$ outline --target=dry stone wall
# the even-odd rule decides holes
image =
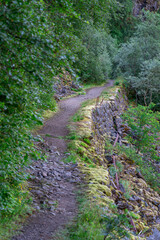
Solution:
[[[92,126],[93,136],[94,134],[93,142],[95,145],[95,149],[98,155],[99,154],[104,155],[104,146],[106,138],[107,137],[111,139],[114,141],[117,135],[117,133],[121,136],[123,133],[122,124],[122,120],[120,116],[127,107],[128,103],[127,98],[124,92],[124,90],[116,89],[113,95],[105,102],[96,106],[92,111]]]
[[[113,155],[108,155],[110,149],[106,150],[106,139],[109,139],[110,145],[112,147],[118,134],[119,136],[118,141],[121,146],[131,146],[124,138],[128,134],[129,128],[123,122],[120,115],[125,111],[128,105],[127,98],[123,89],[118,88],[107,89],[108,93],[103,95],[94,102],[82,109],[84,117],[82,120],[74,124],[74,127],[78,133],[79,139],[75,141],[75,150],[79,158],[79,166],[81,170],[86,176],[86,181],[88,185],[87,191],[92,201],[98,201],[98,203],[104,205],[108,213],[112,213],[111,205],[117,208],[119,213],[122,214],[127,211],[133,215],[133,222],[136,229],[137,233],[141,233],[147,231],[150,235],[152,227],[160,230],[160,225],[158,221],[160,208],[160,195],[152,189],[150,187],[145,181],[142,175],[137,171],[137,167],[134,162],[124,154],[114,153],[116,161],[122,166],[122,170],[118,174],[118,178],[127,184],[127,191],[121,183],[118,188],[116,184],[117,184],[115,176],[111,176],[109,169],[113,164]],[[139,234],[139,238],[134,237],[131,239],[147,239],[147,235]]]

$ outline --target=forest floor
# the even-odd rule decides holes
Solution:
[[[37,210],[33,215],[29,217],[18,235],[13,237],[12,240],[45,240],[54,239],[54,235],[56,231],[63,227],[76,216],[77,210],[76,195],[76,191],[79,190],[83,180],[83,175],[78,171],[77,164],[69,163],[64,163],[63,159],[68,157],[70,153],[66,153],[68,140],[65,138],[68,136],[69,132],[68,126],[70,118],[74,115],[81,106],[82,102],[99,97],[101,93],[105,88],[113,85],[113,81],[109,81],[107,84],[101,87],[95,87],[86,91],[86,95],[81,95],[60,101],[59,104],[59,111],[53,117],[46,121],[43,127],[38,134],[42,136],[46,145],[50,152],[50,156],[47,161],[43,161],[35,162],[30,168],[31,178],[29,182],[29,186],[32,194],[34,205]]]

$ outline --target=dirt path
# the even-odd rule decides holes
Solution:
[[[87,91],[86,95],[81,95],[71,98],[61,101],[59,107],[60,107],[60,111],[52,118],[46,122],[43,128],[40,132],[40,134],[43,134],[44,138],[50,146],[52,149],[52,146],[56,146],[58,151],[63,152],[66,150],[66,141],[63,139],[59,139],[56,137],[64,137],[68,135],[68,131],[67,127],[70,117],[74,115],[79,108],[82,102],[83,102],[89,99],[93,99],[98,97],[105,88],[111,86],[113,83],[113,81],[109,81],[106,85],[101,87],[97,87],[87,90]],[[54,137],[46,137],[47,134]]]
[[[75,192],[78,188],[78,184],[81,184],[81,176],[77,168],[77,165],[71,163],[65,164],[60,160],[68,155],[63,154],[67,147],[64,137],[67,136],[68,132],[67,126],[69,122],[70,117],[74,115],[79,108],[81,103],[89,99],[93,99],[99,96],[104,89],[113,85],[113,81],[109,81],[104,87],[97,87],[87,90],[86,95],[81,95],[61,101],[59,105],[60,111],[52,118],[47,121],[39,133],[44,138],[46,143],[49,145],[52,152],[47,162],[39,162],[34,164],[30,171],[32,176],[30,180],[30,185],[34,203],[39,212],[29,217],[19,235],[12,238],[12,240],[47,240],[51,239],[54,240],[54,233],[60,228],[65,226],[65,224],[72,220],[76,214],[77,208]],[[60,139],[57,137],[63,137]]]

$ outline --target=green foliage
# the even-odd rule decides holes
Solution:
[[[22,205],[18,210],[19,215],[14,215],[6,217],[7,218],[2,218],[0,224],[0,239],[7,240],[11,239],[14,234],[15,236],[15,231],[19,230],[21,225],[19,224],[23,221],[28,217],[28,214],[31,214],[33,209],[31,208],[30,204],[24,206]]]
[[[130,107],[127,112],[123,115],[124,118],[131,130],[127,138],[135,147],[135,149],[133,148],[125,149],[125,151],[126,155],[138,165],[142,174],[148,183],[156,189],[160,187],[160,182],[158,181],[160,173],[159,175],[157,168],[155,167],[155,163],[158,163],[160,160],[160,158],[157,151],[157,146],[159,146],[159,142],[160,122],[159,124],[160,115],[158,112],[154,112],[149,108],[154,106],[152,105],[148,107],[147,107],[139,105],[140,106],[134,107]],[[138,153],[140,151],[142,156],[141,157]],[[138,154],[134,153],[136,148],[137,153]]]
[[[144,15],[141,20],[141,23],[139,23],[133,37],[126,43],[122,44],[121,48],[119,49],[118,53],[115,58],[116,74],[119,75],[123,75],[126,79],[126,84],[128,91],[132,92],[137,95],[137,100],[141,103],[148,105],[152,101],[158,104],[160,80],[159,66],[160,42],[159,36],[160,34],[160,14],[158,13],[144,12]]]
[[[133,33],[138,20],[133,15],[133,5],[134,5],[133,1],[127,0],[119,0],[116,5],[115,8],[114,12],[111,11],[111,18],[109,22],[110,28],[110,32],[112,36],[118,40],[118,43],[122,43],[127,41],[128,39]]]
[[[117,214],[111,216],[107,216],[103,209],[99,207],[94,203],[89,202],[85,199],[81,198],[79,200],[79,212],[78,217],[76,223],[75,223],[70,226],[64,231],[59,233],[54,239],[59,240],[79,240],[83,239],[88,240],[94,240],[115,239],[120,239],[120,237],[130,237],[130,235],[126,229],[124,228],[130,227],[129,222],[125,214],[121,215]]]
[[[81,16],[80,21],[84,20],[84,22],[88,24],[90,23],[96,27],[97,29],[100,28],[107,29],[108,31],[109,24],[108,24],[110,19],[112,18],[112,14],[110,13],[116,14],[116,9],[117,1],[115,0],[112,1],[108,0],[85,0],[78,1],[80,0],[73,0],[73,4],[74,8],[79,15]],[[75,19],[74,18],[74,23],[79,25],[82,23]]]
[[[123,171],[123,165],[118,161],[116,161],[116,166],[115,168],[112,164],[109,168],[109,171],[110,175],[114,177],[116,173],[119,173]]]
[[[141,71],[138,76],[139,77],[129,77],[128,80],[128,84],[132,86],[136,92],[137,97],[140,102],[146,105],[148,105],[153,102],[156,103],[156,108],[159,109],[160,107],[159,99],[160,97],[160,58],[158,57],[144,62],[141,66]]]
[[[156,166],[160,159],[157,148],[159,145],[159,139],[160,125],[159,121],[160,117],[159,112],[153,112],[150,108],[154,106],[153,104],[148,107],[145,107],[140,105],[136,107],[131,107],[123,114],[123,118],[130,128],[130,132],[127,136],[127,140],[132,144],[131,146],[117,145],[114,149],[111,143],[107,139],[106,144],[106,154],[111,156],[115,153],[119,155],[121,154],[125,154],[127,160],[128,159],[137,165],[137,171],[141,173],[147,183],[154,189],[159,192],[160,186],[160,175]],[[109,169],[111,176],[115,176],[115,174],[122,171],[123,169],[117,160],[116,163],[116,169],[112,164]],[[129,187],[127,182],[122,182],[123,185],[126,191],[125,197],[128,198],[130,197]]]
[[[80,121],[84,119],[84,117],[83,113],[79,110],[77,113],[76,112],[72,118],[72,121],[75,122],[76,122]]]
[[[66,162],[69,163],[67,162],[76,163],[77,161],[77,157],[75,153],[73,152],[72,151],[68,157],[64,159],[64,162]]]
[[[125,212],[130,216],[135,219],[139,219],[141,217],[139,215],[134,213],[135,212],[130,211],[129,213],[128,209],[125,209]]]
[[[119,173],[123,171],[124,168],[120,161],[116,161],[116,166],[118,169],[118,171]]]
[[[133,37],[131,37],[129,41],[126,43],[122,44],[122,46],[119,50],[117,55],[115,59],[115,61],[117,64],[117,69],[120,69],[123,74],[124,72],[125,76],[138,76],[139,73],[141,68],[141,64],[148,60],[152,59],[159,55],[160,52],[159,47],[160,41],[159,43],[160,25],[160,14],[156,13],[145,12],[145,20],[142,19],[141,23],[138,25]]]
[[[131,129],[129,136],[129,141],[136,146],[136,148],[149,157],[154,158],[154,160],[158,160],[159,159],[157,155],[156,146],[158,146],[158,140],[160,129],[160,124],[158,120],[160,120],[160,115],[158,112],[154,113],[150,108],[150,107],[151,106],[147,107],[139,105],[136,107],[130,107],[123,115],[123,117],[125,121]]]
[[[77,133],[77,132],[71,129],[69,128],[71,127],[68,127],[70,131],[68,137],[67,135],[67,139],[72,140],[77,140],[81,138]]]
[[[81,72],[81,77],[83,81],[86,81],[98,83],[102,82],[107,79],[111,72],[112,68],[112,61],[114,54],[115,56],[116,48],[116,43],[114,39],[104,31],[105,30],[99,29],[97,30],[94,26],[88,25],[84,25],[80,37],[82,38],[83,44],[83,48],[78,54],[79,59],[77,63],[77,68],[79,68]]]
[[[109,168],[109,172],[112,177],[114,177],[118,170],[113,166],[110,166]]]
[[[57,63],[53,61],[55,42],[53,42],[53,24],[49,22],[49,16],[46,11],[43,1],[37,1],[2,1],[0,5],[0,17],[1,21],[0,36],[0,49],[1,53],[0,60],[0,122],[0,139],[1,143],[0,149],[1,153],[0,168],[0,218],[13,215],[15,214],[24,206],[27,192],[22,189],[22,183],[28,177],[25,172],[25,168],[28,162],[32,159],[37,159],[41,158],[41,154],[34,147],[33,142],[35,139],[29,134],[29,129],[35,125],[42,124],[42,120],[41,116],[37,111],[38,107],[40,109],[54,108],[54,103],[51,97],[53,93],[51,87],[54,70],[52,66]]]
[[[80,144],[81,146],[87,148],[88,146],[86,143],[81,141]]]
[[[125,237],[130,237],[130,235],[128,231],[127,232],[126,227],[129,227],[129,221],[125,214],[118,214],[111,216],[112,215],[106,216],[104,216],[104,220],[106,223],[106,228],[104,232],[104,240],[117,239],[121,239]]]
[[[126,157],[134,162],[137,166],[137,171],[140,171],[142,175],[148,184],[154,189],[159,192],[160,187],[160,183],[159,178],[160,180],[160,175],[157,170],[152,163],[152,162],[146,160],[145,156],[142,157],[141,155],[137,153],[136,149],[133,147],[119,146],[118,148],[118,152],[121,153],[125,153]]]
[[[86,138],[84,138],[83,141],[89,145],[91,144],[91,143],[90,139]]]
[[[129,187],[129,182],[125,180],[120,180],[120,182],[123,186],[125,190],[124,196],[127,198],[125,199],[129,199],[131,197]]]
[[[66,232],[66,233],[59,234],[59,238],[57,235],[57,240],[64,239],[69,240],[75,240],[75,239],[79,240],[83,239],[88,240],[103,240],[103,237],[101,232],[102,230],[102,225],[100,221],[101,219],[101,210],[99,207],[92,203],[90,203],[84,199],[80,199],[81,203],[80,204],[79,212],[77,220],[75,224],[71,226],[69,226]]]
[[[118,86],[124,83],[124,78],[123,77],[119,77],[115,79],[117,80],[114,81],[114,85],[117,86]]]

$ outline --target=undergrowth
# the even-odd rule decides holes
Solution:
[[[96,204],[90,202],[85,198],[81,196],[78,196],[77,200],[79,205],[78,217],[63,231],[61,231],[57,234],[56,238],[54,237],[55,240],[83,240],[81,239],[90,240],[103,240],[101,219],[102,211]]]
[[[129,158],[135,163],[147,182],[156,190],[160,192],[160,174],[156,166],[160,161],[160,157],[158,153],[158,147],[160,142],[159,138],[160,130],[160,126],[159,119],[160,121],[160,116],[159,112],[152,111],[152,109],[155,105],[151,103],[148,107],[139,105],[136,107],[130,107],[123,115],[124,121],[129,126],[130,130],[126,137],[126,138],[131,145],[128,147],[123,146],[119,147],[119,152],[123,151],[126,155],[128,159]]]
[[[145,162],[145,158],[144,158],[137,153],[135,148],[133,147],[127,148],[129,147],[123,146],[119,146],[118,148],[119,154],[124,153],[125,153],[126,157],[131,160],[131,161],[137,165],[137,171],[140,171],[146,182],[155,190],[159,193],[160,193],[160,183],[159,178],[160,180],[160,175],[152,164],[151,162]]]
[[[130,227],[127,215],[123,214],[124,215],[114,214],[113,214],[109,216],[105,210],[101,207],[96,204],[97,203],[92,202],[81,196],[79,197],[78,198],[79,208],[79,212],[77,217],[70,225],[69,224],[65,230],[61,231],[55,236],[54,235],[54,240],[102,240],[107,239],[105,240],[118,239],[123,239],[120,237],[130,236],[127,230],[128,227]]]
[[[31,203],[31,199],[28,198],[28,202],[26,199],[25,204],[21,204],[21,208],[20,206],[17,210],[17,214],[16,212],[12,215],[14,216],[8,216],[4,218],[1,218],[0,225],[0,239],[3,240],[7,240],[11,239],[11,237],[16,233],[14,232],[20,230],[22,223],[23,222],[25,221],[28,215],[32,213],[32,208],[30,204]]]
[[[84,119],[84,117],[83,113],[79,110],[77,113],[76,112],[72,118],[72,121],[75,122],[76,122],[80,121]]]

